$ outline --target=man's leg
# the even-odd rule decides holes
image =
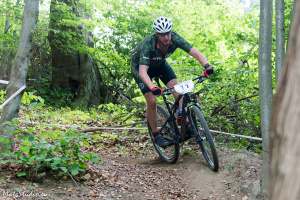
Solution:
[[[146,107],[147,119],[149,124],[151,128],[153,133],[157,133],[158,132],[156,114],[156,97],[150,92],[148,92],[144,94],[144,96],[146,100],[147,108]]]
[[[154,138],[156,144],[162,147],[165,146],[166,146],[170,143],[160,134],[158,134],[159,130],[157,127],[156,104],[156,98],[149,89],[142,81],[139,77],[136,68],[134,68],[133,71],[134,78],[145,97],[147,106],[146,111],[147,118],[148,122],[153,134]],[[150,69],[148,72],[149,78],[154,77],[154,74],[151,74],[151,73]]]
[[[132,66],[132,73],[135,80],[138,85],[146,100],[146,117],[150,126],[152,130],[152,132],[158,132],[156,120],[156,98],[145,84],[140,78],[138,72],[138,65],[134,66]],[[148,74],[150,77],[150,71],[149,69]]]
[[[148,92],[144,94],[146,100],[147,106],[147,119],[152,131],[152,133],[154,137],[155,143],[162,147],[166,146],[170,144],[161,134],[157,134],[159,133],[159,130],[157,126],[157,117],[156,112],[157,114],[156,105],[156,97],[150,92]]]

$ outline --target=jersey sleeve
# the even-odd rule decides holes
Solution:
[[[188,53],[189,53],[192,47],[192,45],[184,39],[184,38],[177,34],[178,33],[173,32],[172,39],[173,37],[173,40],[177,47],[187,52]]]
[[[149,66],[150,64],[150,50],[147,44],[145,43],[143,44],[142,44],[140,48],[141,48],[140,50],[139,65],[145,65]]]

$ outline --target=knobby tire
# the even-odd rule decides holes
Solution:
[[[210,169],[216,172],[219,168],[219,165],[217,153],[214,143],[213,138],[208,127],[208,125],[201,110],[199,106],[195,105],[193,105],[189,107],[189,118],[192,124],[192,129],[196,138],[196,141],[198,144],[205,160],[206,160],[208,165]]]

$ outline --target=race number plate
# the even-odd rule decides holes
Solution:
[[[175,85],[174,88],[175,91],[180,94],[185,94],[189,92],[193,91],[195,85],[192,80],[187,80],[189,81],[185,81],[181,83]]]

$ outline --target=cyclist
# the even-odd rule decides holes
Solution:
[[[172,30],[172,21],[164,16],[161,16],[153,21],[153,28],[155,33],[145,38],[133,51],[131,59],[131,67],[134,78],[145,98],[147,106],[146,111],[147,119],[152,131],[156,143],[160,146],[164,146],[168,144],[168,142],[162,135],[158,134],[159,132],[156,121],[156,96],[161,95],[163,90],[155,85],[151,80],[155,77],[159,77],[166,86],[170,88],[177,84],[176,76],[173,70],[165,59],[172,54],[177,48],[184,50],[197,60],[205,69],[208,74],[213,73],[213,67],[208,62],[204,55],[195,48],[177,33]],[[179,95],[174,94],[175,98]],[[178,115],[180,116],[180,111]]]

